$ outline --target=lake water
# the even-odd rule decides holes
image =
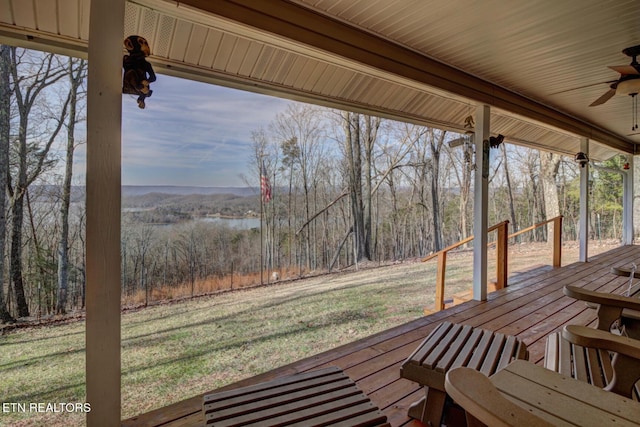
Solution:
[[[245,230],[260,227],[260,218],[231,218],[209,217],[206,217],[198,219],[201,221],[224,225],[230,228],[240,229]]]

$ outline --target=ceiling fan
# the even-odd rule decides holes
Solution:
[[[628,95],[635,97],[640,91],[640,64],[637,59],[640,54],[640,45],[623,49],[622,53],[632,58],[630,65],[612,66],[608,67],[620,74],[619,79],[611,83],[609,90],[588,106],[597,106],[605,103],[615,95]]]
[[[473,142],[474,131],[475,121],[473,116],[470,115],[465,118],[464,123],[464,127],[465,131],[464,135],[458,138],[449,141],[449,146],[452,148],[465,144],[469,144]]]

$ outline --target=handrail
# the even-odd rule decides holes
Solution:
[[[437,252],[429,255],[422,259],[421,262],[425,262],[436,257],[440,252],[448,252],[473,240],[475,236],[470,236]],[[493,231],[510,222],[507,220],[492,226],[487,229],[487,233]]]
[[[519,235],[532,230],[543,225],[560,220],[564,217],[560,215],[558,216],[553,218],[533,225],[524,229],[520,230],[509,235],[509,238],[515,237]]]
[[[488,245],[496,244],[496,277],[496,289],[501,289],[507,286],[508,268],[508,239],[519,235],[552,222],[554,223],[554,227],[553,264],[554,268],[561,266],[561,248],[562,222],[563,216],[560,216],[541,222],[509,235],[507,233],[509,221],[504,221],[488,228],[487,232],[498,231],[497,242],[492,242]],[[435,312],[444,309],[444,290],[446,266],[446,256],[448,252],[461,246],[473,240],[475,236],[470,236],[437,252],[425,257],[420,261],[425,262],[437,257],[438,261],[436,283]]]
[[[562,247],[562,242],[561,238],[562,234],[562,229],[563,215],[558,216],[553,218],[533,225],[517,232],[511,234],[507,238],[512,238],[529,231],[552,222],[554,223],[554,231],[553,236],[554,240],[553,245],[553,267],[556,268],[561,266]]]

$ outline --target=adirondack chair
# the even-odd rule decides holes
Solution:
[[[629,310],[628,314],[633,315],[634,310],[640,310],[640,300],[624,296],[600,293],[566,285],[564,292],[568,296],[596,304],[598,312],[598,320],[596,329],[573,325],[547,337],[544,364],[546,368],[588,383],[617,393],[638,400],[640,396],[640,387],[634,385],[640,378],[640,341],[635,339],[618,335],[610,332],[611,326],[619,320],[624,327],[623,331],[633,337],[638,337],[640,330],[633,319],[622,317],[625,310]]]
[[[465,410],[468,427],[490,426],[495,427],[511,427],[528,426],[545,427],[553,425],[506,398],[500,392],[487,376],[476,370],[465,367],[458,367],[446,373],[445,384],[446,391],[453,400]]]
[[[579,425],[585,427],[599,427],[605,425],[640,425],[640,404],[618,395],[579,381],[573,380],[527,361],[517,360],[507,365],[504,369],[489,377],[476,370],[465,367],[461,367],[450,370],[446,375],[445,384],[446,391],[453,400],[465,410],[468,426],[514,427],[527,426],[543,427],[552,426]],[[613,346],[619,349],[626,347],[625,343]],[[582,331],[569,331],[578,334]],[[601,331],[595,333],[607,333]]]
[[[563,328],[562,338],[575,345],[585,348],[611,352],[610,366],[612,374],[603,389],[631,398],[636,390],[635,384],[640,380],[640,340],[617,335],[609,332],[577,325],[568,325]],[[574,366],[574,370],[582,368]]]
[[[638,361],[628,362],[622,362],[612,356],[611,349],[596,345],[592,342],[569,335],[558,332],[548,336],[546,342],[544,366],[549,369],[602,388],[608,387],[619,380],[620,373],[622,366],[640,364]],[[640,339],[640,298],[592,291],[573,286],[565,286],[563,290],[565,295],[585,302],[597,310],[598,319],[596,329],[604,332],[606,337],[612,330],[617,334],[621,333],[635,339]],[[633,286],[632,278],[640,278],[640,272],[618,268],[612,268],[611,272],[618,275],[631,276],[629,287],[625,293],[632,295],[637,292],[638,285]],[[636,386],[624,391],[615,387],[616,391],[640,401],[640,387]],[[567,339],[572,336],[574,340]]]
[[[640,298],[629,296],[592,291],[574,286],[566,286],[563,289],[564,294],[575,299],[585,301],[597,310],[598,321],[595,328],[606,331],[611,331],[612,327],[618,326],[624,334],[633,338],[640,339]],[[629,291],[634,292],[631,286]]]

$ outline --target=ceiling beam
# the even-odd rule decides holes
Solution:
[[[228,19],[259,30],[286,38],[356,62],[364,66],[378,69],[488,105],[511,112],[574,134],[594,140],[621,151],[629,153],[635,153],[635,144],[628,139],[506,89],[365,31],[291,2],[280,0],[215,0],[180,0],[179,7],[184,5]]]

